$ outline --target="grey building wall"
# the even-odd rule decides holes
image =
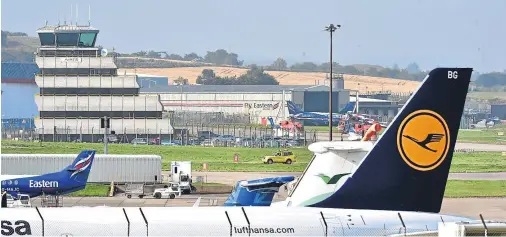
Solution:
[[[299,106],[299,107],[304,109],[304,91],[292,91],[292,102]]]
[[[329,112],[329,92],[323,91],[304,91],[304,111],[309,112]],[[349,92],[342,94],[341,95],[342,91],[334,91],[332,97],[333,102],[333,106],[332,110],[337,113],[348,103],[349,99]]]
[[[498,117],[500,119],[506,119],[506,104],[494,104],[496,105],[491,105],[491,116],[494,117]]]
[[[400,108],[398,104],[394,102],[363,102],[359,101],[359,113],[366,114],[376,115],[390,117],[394,117],[398,112]]]

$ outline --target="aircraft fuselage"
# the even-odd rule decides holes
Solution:
[[[76,183],[74,180],[71,184],[61,173],[51,173],[47,174],[38,176],[9,176],[3,175],[0,177],[1,181],[1,192],[5,191],[9,194],[15,197],[19,194],[25,194],[31,197],[35,197],[39,196],[43,194],[50,195],[62,195],[79,190],[84,189],[86,183]]]

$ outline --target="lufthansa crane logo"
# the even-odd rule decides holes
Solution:
[[[408,115],[402,122],[398,131],[397,138],[397,147],[402,158],[411,168],[421,171],[429,171],[438,167],[444,160],[448,152],[450,140],[450,135],[447,123],[442,116],[435,112],[428,110],[418,110]]]

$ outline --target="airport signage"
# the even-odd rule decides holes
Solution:
[[[272,110],[277,109],[279,107],[279,103],[271,104],[273,103],[244,103],[244,107],[250,109],[255,109]]]
[[[44,180],[38,181],[30,180],[29,183],[29,187],[32,188],[58,188],[59,186],[59,185],[58,181],[48,181]]]
[[[82,62],[82,58],[78,57],[63,57],[65,58],[61,58],[60,62],[64,63],[67,62]]]
[[[18,220],[13,222],[5,220],[0,221],[1,235],[5,236],[20,235],[32,235],[32,231],[29,222],[28,222],[24,220]]]

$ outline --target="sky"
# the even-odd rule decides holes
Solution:
[[[246,63],[269,64],[278,57],[283,57],[289,63],[309,61],[317,63],[329,62],[330,34],[323,29],[330,23],[343,25],[333,35],[333,60],[343,65],[354,64],[372,64],[392,67],[395,63],[402,68],[413,62],[428,70],[438,66],[451,67],[472,67],[479,72],[502,71],[506,69],[506,0],[500,0],[340,0],[258,0],[254,1],[238,0],[186,0],[182,1],[128,0],[47,0],[43,1],[27,0],[3,0],[1,4],[1,30],[24,32],[35,37],[37,28],[42,27],[46,20],[51,24],[63,23],[64,19],[70,20],[72,3],[74,7],[73,18],[75,23],[75,5],[78,4],[78,24],[88,24],[88,7],[91,8],[91,25],[101,30],[96,43],[109,49],[113,47],[119,52],[131,53],[143,50],[151,50],[182,54],[195,52],[202,56],[208,51],[222,48],[235,53]]]

